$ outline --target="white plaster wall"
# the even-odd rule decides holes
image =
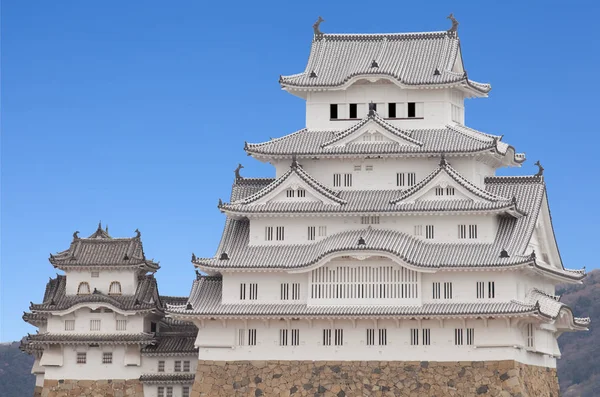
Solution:
[[[250,304],[257,303],[306,303],[308,291],[308,273],[292,274],[282,272],[272,273],[251,273],[223,273],[223,303],[246,303]],[[281,301],[280,288],[281,283],[300,283],[300,300],[291,300]],[[240,283],[258,283],[258,300],[248,300],[240,301]],[[249,285],[246,289],[247,298],[249,293]],[[291,285],[290,287],[290,297],[291,295]]]
[[[111,282],[116,281],[121,282],[122,295],[132,295],[135,293],[137,286],[137,277],[136,273],[137,269],[129,269],[125,270],[99,270],[99,277],[91,277],[91,271],[70,270],[65,271],[66,279],[66,295],[76,295],[80,282],[88,282],[90,286],[90,292],[93,292],[95,287],[99,291],[105,294],[108,294]]]
[[[507,323],[503,320],[489,320],[487,328],[481,320],[466,320],[466,327],[475,329],[475,346],[454,346],[454,328],[465,328],[462,321],[446,320],[442,323],[436,320],[422,320],[421,328],[431,328],[431,346],[410,346],[410,328],[420,328],[416,320],[402,320],[398,327],[395,321],[379,320],[376,327],[373,321],[367,320],[357,321],[355,327],[349,320],[313,321],[312,326],[305,320],[291,321],[289,327],[285,321],[270,320],[268,325],[261,321],[248,321],[246,326],[242,321],[227,321],[225,326],[219,321],[206,321],[204,328],[200,329],[197,341],[199,348],[199,360],[339,360],[343,361],[350,360],[446,361],[515,360],[528,364],[554,366],[556,359],[512,347],[524,345],[520,330],[507,328]],[[324,328],[344,328],[344,346],[322,346],[322,333]],[[377,328],[387,328],[387,346],[366,346],[366,328]],[[236,346],[236,337],[238,329],[257,328],[257,346]],[[279,346],[279,330],[283,328],[300,330],[300,346]],[[220,348],[206,347],[205,340],[222,340]]]
[[[358,118],[364,117],[368,111],[368,104],[372,102],[377,103],[378,114],[387,119],[387,103],[394,103],[405,104],[411,102],[424,102],[424,108],[423,119],[390,120],[391,123],[401,128],[409,129],[438,128],[452,122],[451,111],[451,102],[460,105],[462,100],[451,97],[451,92],[455,89],[444,89],[426,90],[410,88],[402,89],[392,84],[378,83],[355,84],[344,90],[309,92],[306,103],[306,125],[308,129],[323,130],[338,130],[350,127],[356,121],[330,120],[330,104],[338,104],[338,119],[344,119],[349,117],[349,103],[359,103]],[[397,107],[398,117],[406,117]],[[464,115],[464,105],[460,108]]]
[[[474,302],[481,302],[498,301],[507,302],[515,298],[517,294],[516,288],[516,284],[519,279],[519,275],[514,272],[480,271],[467,272],[461,271],[440,271],[436,273],[424,273],[422,276],[422,289],[423,303],[463,302],[467,303]],[[433,282],[441,282],[441,293],[443,298],[443,282],[452,282],[452,299],[433,299]],[[491,299],[487,298],[483,299],[477,299],[477,282],[485,282],[485,292],[487,295],[488,287],[488,282],[494,281],[495,285],[495,298]]]
[[[174,356],[156,356],[142,355],[141,360],[141,369],[142,373],[147,374],[159,373],[158,370],[158,361],[165,361],[165,369],[164,373],[175,373],[174,369],[175,361],[182,361],[182,373],[187,373],[189,372],[183,372],[183,361],[190,361],[190,373],[195,373],[197,366],[197,359],[198,359],[196,355]]]
[[[394,230],[414,236],[414,225],[434,225],[434,239],[429,241],[437,243],[442,242],[483,243],[493,242],[496,236],[497,228],[497,217],[493,215],[430,215],[380,216],[380,224],[371,225],[374,229]],[[334,216],[332,217],[283,217],[255,218],[250,220],[250,236],[249,245],[269,245],[310,244],[324,237],[317,236],[315,241],[308,240],[308,226],[317,226],[326,226],[328,236],[348,230],[366,229],[369,225],[361,224],[361,216]],[[458,239],[458,224],[478,224],[478,239]],[[265,230],[266,226],[285,226],[285,239],[281,241],[274,240],[270,241],[265,241]]]
[[[51,316],[48,320],[47,331],[51,333],[65,333],[82,334],[91,333],[95,334],[104,333],[110,334],[123,333],[135,333],[144,332],[145,328],[144,323],[144,317],[140,315],[131,315],[127,316],[114,312],[110,313],[102,312],[93,314],[89,308],[83,307],[72,312],[61,316]],[[90,331],[90,320],[101,320],[101,327],[100,331]],[[127,320],[127,329],[124,331],[116,331],[116,320]],[[75,330],[66,332],[64,324],[65,320],[75,320]]]
[[[63,366],[48,366],[45,370],[45,379],[84,379],[88,380],[109,379],[137,379],[141,374],[141,368],[138,366],[124,366],[125,352],[125,347],[122,345],[93,347],[83,346],[74,346],[68,345],[63,348]],[[113,364],[102,364],[102,352],[113,352]],[[77,364],[77,352],[87,352],[87,360],[86,364]]]
[[[392,190],[396,189],[403,190],[408,187],[397,187],[396,174],[400,172],[416,172],[416,183],[425,178],[439,166],[440,160],[439,155],[427,158],[423,157],[407,158],[357,159],[302,159],[300,162],[303,168],[314,178],[322,184],[334,190]],[[484,188],[483,177],[496,174],[493,168],[471,157],[448,157],[448,162],[464,177],[478,187]],[[353,187],[333,187],[333,177],[335,173],[345,174],[350,172],[353,176]],[[290,161],[273,161],[276,171],[276,177],[279,177],[289,170]],[[366,165],[374,166],[372,171],[366,171]],[[362,171],[355,171],[354,166],[362,166]]]

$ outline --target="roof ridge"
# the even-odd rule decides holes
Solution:
[[[450,37],[448,38],[459,40],[457,36],[450,35],[446,29],[442,31],[412,32],[401,32],[379,33],[324,33],[315,36],[315,41],[319,41],[325,39],[341,39],[364,38],[371,38],[373,39],[378,38],[411,39],[427,37],[436,38]]]
[[[540,175],[527,175],[523,176],[491,176],[485,177],[484,182],[486,184],[514,183],[518,182],[520,183],[525,182],[544,183],[544,178]]]
[[[288,138],[294,135],[296,135],[305,131],[309,131],[307,127],[301,129],[291,133],[278,138],[271,139],[268,141],[257,143],[247,143],[247,141],[244,150],[250,149],[251,145],[253,147],[258,147],[266,145],[275,142]]]

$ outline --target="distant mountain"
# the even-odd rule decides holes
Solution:
[[[592,320],[589,332],[566,333],[559,338],[559,344],[562,354],[562,359],[558,361],[559,380],[563,397],[600,397],[600,270],[595,270],[590,272],[584,280],[584,285],[568,285],[557,288],[557,295],[561,295],[561,301],[569,305],[576,316],[589,316]]]
[[[0,344],[0,396],[5,397],[32,397],[35,384],[35,377],[30,373],[33,363],[33,357],[19,350],[19,342],[15,342],[8,344]]]
[[[558,368],[561,391],[564,397],[600,397],[600,270],[594,270],[585,278],[583,285],[568,285],[557,288],[557,294],[562,296],[561,301],[572,307],[576,316],[589,316],[593,319],[589,332],[566,333],[558,339],[563,358],[558,361]],[[29,397],[33,395],[35,379],[30,373],[34,358],[18,350],[19,342],[7,344],[0,344],[0,397]]]

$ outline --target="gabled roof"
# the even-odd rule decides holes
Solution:
[[[245,143],[245,149],[248,154],[258,158],[290,158],[295,156],[299,158],[377,155],[382,156],[427,156],[445,154],[475,154],[489,152],[505,156],[511,164],[519,164],[525,161],[525,155],[517,152],[513,147],[501,141],[502,137],[488,134],[466,127],[460,124],[449,124],[442,128],[430,129],[400,129],[380,118],[376,113],[360,120],[353,126],[347,129],[334,131],[330,130],[317,130],[303,129],[283,137],[260,143]],[[410,145],[387,141],[364,143],[349,142],[343,145],[337,145],[331,144],[354,132],[369,121],[374,122],[379,119],[383,127],[406,140],[407,136],[416,144]]]
[[[385,77],[404,86],[426,86],[461,85],[475,94],[484,95],[491,91],[491,86],[468,80],[466,72],[453,71],[456,62],[461,62],[460,51],[460,42],[455,32],[438,31],[436,32],[380,34],[319,34],[314,36],[307,66],[303,73],[280,77],[281,87],[289,89],[307,89],[343,87],[351,83],[355,77]],[[460,70],[464,70],[461,63]]]
[[[416,195],[426,189],[431,188],[430,184],[438,175],[444,175],[455,182],[458,185],[462,187],[475,196],[484,201],[490,203],[504,203],[508,206],[512,204],[516,207],[514,200],[491,193],[476,186],[461,175],[442,157],[439,166],[425,178],[417,184],[401,193],[398,198],[391,201],[392,204],[401,204],[405,201],[409,200]]]
[[[79,232],[75,232],[70,247],[66,250],[50,256],[49,260],[52,265],[57,268],[62,269],[86,267],[104,268],[121,267],[136,267],[146,271],[157,271],[160,267],[155,261],[146,259],[141,240],[139,231],[136,230],[137,235],[132,238],[112,238],[105,229],[103,231],[100,224],[98,228],[92,235],[87,238],[80,238],[78,235]]]
[[[512,217],[500,217],[495,241],[491,243],[431,243],[400,232],[389,230],[368,228],[345,231],[312,243],[292,245],[281,244],[271,245],[249,245],[249,220],[227,218],[221,240],[215,256],[211,258],[196,258],[193,263],[204,271],[217,272],[227,269],[250,269],[273,270],[299,269],[315,263],[328,253],[356,250],[358,240],[361,236],[365,241],[364,249],[384,252],[393,255],[411,265],[434,269],[448,267],[493,267],[529,265],[541,272],[554,274],[564,280],[580,280],[585,276],[585,272],[562,269],[552,269],[538,265],[527,247],[535,226],[545,194],[544,177],[531,176],[527,177],[501,177],[487,178],[485,192],[493,197],[515,197],[524,216],[518,218]],[[507,257],[500,257],[502,250],[506,251]],[[221,259],[222,253],[227,253],[228,259]]]
[[[370,124],[374,124],[391,134],[398,139],[395,143],[402,145],[417,146],[422,146],[423,143],[410,137],[410,132],[404,131],[387,122],[382,118],[378,114],[376,111],[370,111],[369,114],[356,124],[345,130],[340,132],[337,136],[328,141],[321,144],[321,147],[325,148],[333,145],[346,138],[350,137],[363,127],[364,127]],[[366,144],[368,145],[379,144],[376,142]]]
[[[66,276],[62,275],[57,275],[57,277],[50,280],[47,284],[43,302],[39,304],[30,303],[30,310],[37,312],[51,312],[67,310],[76,305],[88,303],[102,303],[110,305],[118,309],[126,311],[144,312],[156,310],[161,312],[163,308],[160,298],[158,300],[157,282],[153,275],[141,276],[138,281],[138,285],[134,295],[109,295],[94,291],[93,293],[85,295],[66,295]]]
[[[247,197],[239,199],[232,204],[243,204],[247,205],[255,202],[266,196],[276,190],[280,186],[284,184],[290,177],[295,176],[299,178],[320,195],[321,195],[325,198],[338,204],[343,204],[346,202],[338,197],[339,193],[332,190],[323,185],[311,176],[294,160],[288,171],[268,185],[257,192]],[[227,204],[220,206],[224,208],[228,205]]]

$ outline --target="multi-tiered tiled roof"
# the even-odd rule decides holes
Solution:
[[[141,236],[140,232],[136,230],[136,236],[131,238],[113,238],[99,225],[95,233],[86,238],[80,238],[78,235],[79,232],[75,232],[70,247],[66,250],[50,256],[49,261],[55,268],[64,269],[85,267],[86,268],[107,268],[138,267],[142,272],[155,271],[160,268],[159,264],[146,258],[141,240]]]
[[[453,31],[438,31],[434,32],[382,34],[330,34],[316,33],[313,40],[307,66],[303,73],[280,77],[281,87],[291,90],[311,90],[322,88],[343,87],[352,83],[355,78],[363,78],[384,76],[404,86],[460,86],[473,95],[484,96],[491,90],[491,86],[470,80],[463,66],[458,35]]]

